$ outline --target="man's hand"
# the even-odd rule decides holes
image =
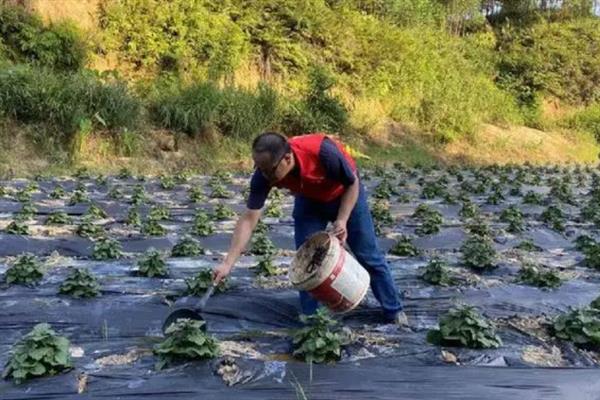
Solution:
[[[218,285],[221,281],[223,279],[229,275],[233,266],[225,263],[222,263],[216,267],[213,271],[213,280],[215,285]]]
[[[334,221],[331,228],[331,233],[334,235],[343,243],[346,241],[348,235],[347,230],[347,221],[339,219],[335,221]]]

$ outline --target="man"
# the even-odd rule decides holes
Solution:
[[[232,268],[249,241],[261,215],[261,210],[272,187],[288,188],[295,196],[293,216],[296,250],[314,233],[325,230],[328,223],[332,222],[332,233],[340,240],[347,243],[358,261],[370,274],[372,292],[381,305],[386,320],[404,326],[408,323],[388,265],[383,254],[379,249],[364,187],[360,181],[355,162],[341,144],[322,134],[309,134],[288,139],[279,133],[268,132],[260,135],[254,140],[252,147],[255,171],[251,179],[247,209],[237,222],[229,250],[223,261],[214,271],[214,278],[217,283],[231,272]],[[300,291],[301,308],[304,314],[313,314],[320,304],[306,292]]]

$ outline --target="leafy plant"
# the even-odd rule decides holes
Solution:
[[[431,343],[440,345],[464,347],[479,349],[486,348],[496,348],[502,345],[501,339],[497,336],[495,327],[493,323],[482,316],[475,307],[465,305],[452,308],[449,312],[440,318],[439,325],[439,330],[430,330],[427,335],[427,340]]]
[[[32,203],[28,202],[24,202],[21,209],[15,216],[15,218],[21,221],[29,220],[34,218],[38,211]]]
[[[461,247],[462,257],[463,264],[468,267],[478,270],[488,269],[494,267],[494,261],[496,256],[496,252],[490,238],[487,236],[471,235],[463,244]]]
[[[144,222],[142,226],[141,231],[144,235],[151,236],[164,236],[167,232],[166,228],[161,225],[157,220],[150,218]]]
[[[26,189],[21,189],[23,190],[20,190],[15,193],[15,199],[20,202],[30,202],[32,198],[32,193]]]
[[[103,219],[108,217],[107,213],[100,207],[99,206],[95,204],[91,204],[87,211],[86,216],[87,216],[91,219]]]
[[[583,265],[589,268],[600,270],[600,243],[597,243],[587,248],[584,252],[585,257],[583,261]]]
[[[20,221],[16,220],[10,222],[5,229],[4,232],[8,234],[23,235],[29,235],[29,230],[28,225],[27,225]]]
[[[76,229],[76,234],[82,237],[91,238],[98,238],[104,234],[104,230],[102,226],[94,224],[89,218],[83,218],[79,224]]]
[[[516,206],[512,205],[507,208],[503,210],[500,216],[500,221],[504,222],[509,224],[506,231],[513,233],[518,233],[523,231],[523,215],[521,211]]]
[[[96,279],[87,269],[79,268],[72,268],[69,275],[60,286],[59,291],[60,294],[66,294],[76,298],[89,298],[96,297],[99,293],[99,285]]]
[[[74,205],[82,203],[86,203],[90,201],[90,200],[86,192],[81,190],[75,190],[72,195],[68,202],[68,205]]]
[[[371,210],[371,214],[374,221],[375,228],[377,235],[381,234],[382,228],[385,226],[389,226],[393,224],[394,220],[392,216],[389,208],[389,204],[384,200],[378,200],[373,203]]]
[[[95,260],[108,260],[117,259],[122,256],[122,251],[121,244],[117,240],[107,237],[103,237],[98,239],[94,246],[93,251],[92,258]]]
[[[303,315],[299,318],[306,326],[295,331],[293,335],[293,342],[294,348],[293,355],[300,358],[309,363],[320,363],[337,361],[341,356],[341,350],[342,338],[334,329],[338,323],[330,317],[324,308],[319,308],[314,315]]]
[[[468,232],[473,235],[484,236],[491,236],[491,231],[490,227],[485,219],[478,213],[473,219],[469,220],[465,227]]]
[[[147,196],[144,188],[143,185],[136,185],[133,190],[130,201],[131,204],[135,205],[139,205],[143,204],[146,200]]]
[[[200,203],[206,201],[206,197],[200,187],[193,187],[189,189],[189,197],[190,201],[196,203]]]
[[[127,225],[136,227],[142,225],[141,219],[141,215],[138,208],[135,206],[131,206],[128,211],[128,213],[125,222]]]
[[[46,224],[49,225],[59,225],[70,224],[72,223],[72,219],[67,213],[63,212],[54,212],[50,214],[46,220]]]
[[[268,204],[265,210],[264,215],[267,217],[278,218],[282,218],[283,216],[283,212],[280,201],[275,200],[271,200]]]
[[[226,220],[231,218],[235,216],[236,215],[235,213],[231,208],[224,204],[217,204],[214,209],[213,216],[214,220]]]
[[[206,291],[213,283],[213,270],[210,268],[203,268],[193,277],[185,280],[187,288],[187,294],[194,296],[202,296]],[[222,279],[219,283],[215,288],[215,293],[224,292],[228,289],[229,285],[227,279]]]
[[[595,309],[600,310],[600,296],[599,296],[590,303],[590,307]]]
[[[438,197],[442,197],[447,193],[445,187],[441,183],[437,182],[426,182],[422,185],[421,198],[426,199],[434,199]]]
[[[117,175],[117,178],[120,179],[129,179],[133,178],[133,174],[132,173],[128,168],[124,167],[120,169]]]
[[[6,270],[6,283],[11,284],[33,285],[42,280],[44,274],[42,265],[39,262],[36,256],[27,253],[19,256],[11,267]]]
[[[61,185],[57,185],[52,191],[49,196],[52,199],[62,199],[64,196],[65,198],[66,193],[64,189]]]
[[[597,243],[593,238],[588,235],[579,235],[575,240],[575,249],[584,253],[595,246]]]
[[[373,197],[379,199],[384,199],[389,200],[394,193],[395,193],[394,189],[393,189],[390,181],[385,177],[384,177],[376,187],[373,193]]]
[[[544,288],[558,288],[562,283],[560,276],[553,270],[545,270],[533,264],[524,264],[519,274],[519,281],[534,286]]]
[[[586,307],[581,309],[575,309],[568,312],[557,317],[554,322],[552,328],[553,334],[560,339],[571,341],[577,346],[587,349],[596,350],[600,350],[600,309],[590,307]]]
[[[160,358],[154,367],[159,370],[172,363],[183,361],[209,359],[217,357],[220,354],[219,345],[216,339],[206,334],[202,328],[205,322],[196,320],[184,319],[179,319],[169,326],[165,332],[165,340],[154,347],[154,354]]]
[[[149,218],[157,221],[164,220],[168,220],[170,217],[170,212],[168,208],[164,206],[157,205],[157,206],[152,207],[152,208],[149,213]]]
[[[533,191],[529,191],[524,195],[522,200],[524,204],[540,205],[543,203],[543,199],[541,195],[541,194],[538,193]]]
[[[259,261],[253,268],[257,276],[263,276],[268,277],[275,276],[281,274],[281,270],[273,264],[273,258],[271,254],[266,254],[259,259]]]
[[[429,283],[434,285],[445,286],[453,285],[457,282],[450,275],[447,264],[442,259],[435,258],[430,261],[425,268],[423,273],[421,277],[425,281]]]
[[[486,203],[492,205],[498,205],[500,203],[506,199],[500,190],[495,190],[486,198]]]
[[[137,263],[138,267],[138,272],[141,276],[150,277],[162,277],[168,275],[168,271],[167,269],[165,260],[161,252],[153,248],[149,248],[145,253],[143,258]]]
[[[212,190],[210,196],[212,198],[227,199],[232,197],[234,195],[229,191],[227,191],[224,185],[220,184],[217,184],[213,185]]]
[[[210,216],[206,213],[202,211],[198,211],[195,216],[192,229],[193,233],[199,236],[208,236],[214,233],[214,225]]]
[[[120,187],[116,186],[112,186],[108,192],[107,195],[108,198],[116,200],[119,200],[124,198],[124,195]]]
[[[174,178],[170,176],[164,175],[159,178],[159,179],[161,187],[165,190],[171,190],[175,187],[176,183]]]
[[[538,252],[542,251],[542,248],[534,244],[532,240],[531,239],[527,239],[522,241],[514,248],[516,248],[525,251],[534,252]]]
[[[541,221],[549,225],[554,230],[561,232],[565,229],[564,222],[565,224],[565,218],[561,209],[551,204],[545,211],[541,213],[540,218]]]
[[[398,256],[409,257],[414,257],[420,254],[419,252],[412,242],[412,239],[408,236],[402,235],[390,250],[390,254]]]
[[[441,213],[431,208],[427,207],[417,213],[417,211],[414,213],[418,215],[417,219],[418,218],[422,223],[415,229],[415,233],[420,236],[438,233],[440,230],[441,225],[443,221]]]
[[[20,340],[15,345],[11,351],[9,359],[3,372],[3,378],[7,379],[12,378],[18,385],[28,379],[35,377],[55,375],[70,369],[73,367],[69,351],[69,341],[65,337],[59,336],[51,329],[50,325],[44,323],[34,325],[34,328]]]
[[[479,209],[476,204],[472,202],[469,200],[463,202],[461,210],[460,209],[459,214],[463,219],[473,218],[477,215],[479,214]]]
[[[275,253],[276,249],[274,245],[270,239],[266,234],[256,232],[253,236],[251,244],[251,248],[250,252],[255,255],[271,255]]]
[[[183,237],[172,249],[170,254],[174,257],[193,257],[205,254],[205,250],[200,246],[199,242],[190,237]]]

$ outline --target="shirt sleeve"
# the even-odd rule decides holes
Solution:
[[[346,187],[352,185],[356,179],[355,174],[349,163],[335,143],[330,138],[325,138],[320,146],[319,159],[325,170],[326,175],[329,179],[340,182]]]
[[[259,171],[255,171],[252,176],[250,182],[250,193],[247,202],[247,208],[254,210],[262,209],[269,194],[271,188],[266,178]]]

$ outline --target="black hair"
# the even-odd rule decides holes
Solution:
[[[252,144],[252,149],[254,153],[261,153],[268,152],[273,160],[281,159],[285,154],[291,151],[287,138],[282,134],[275,132],[264,132],[255,138]]]

